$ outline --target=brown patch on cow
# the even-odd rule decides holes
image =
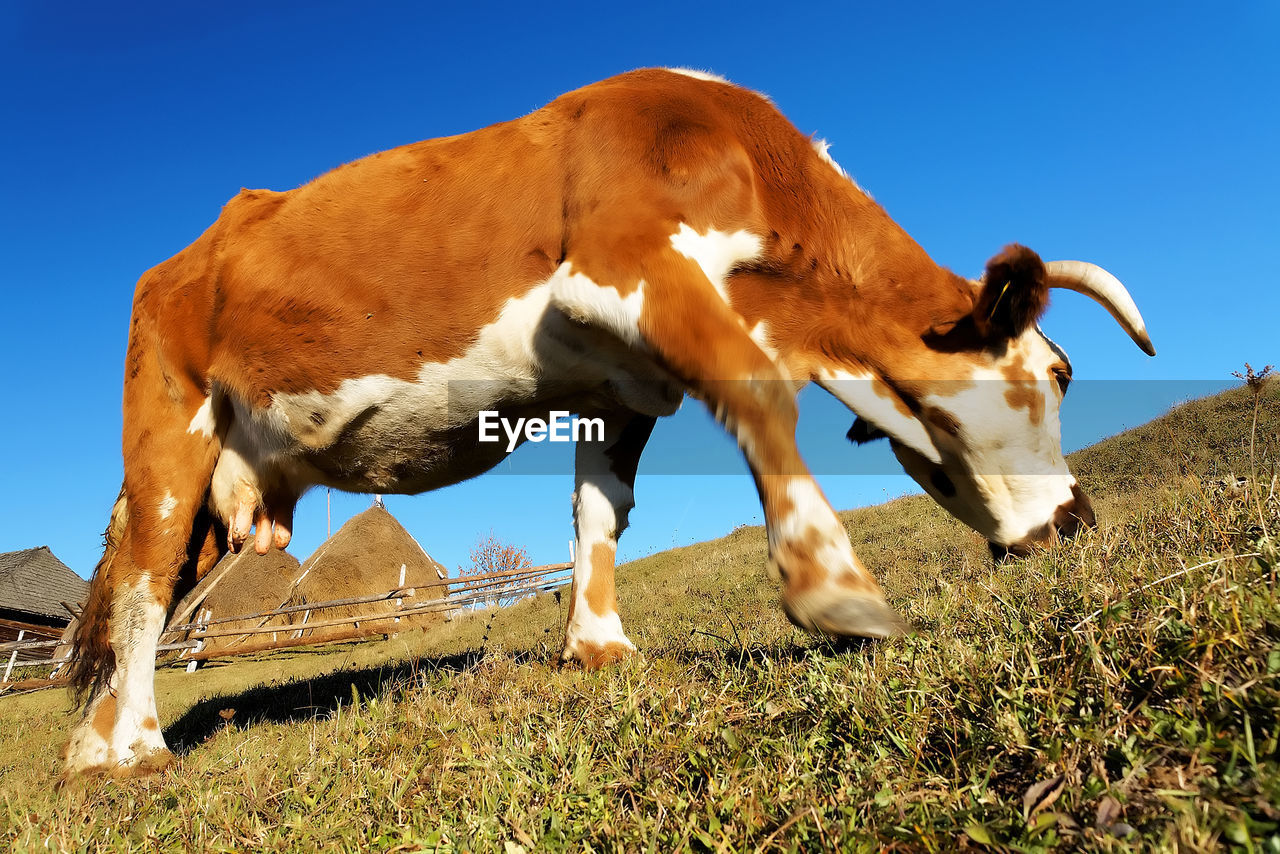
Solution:
[[[805,531],[804,537],[800,543],[780,543],[775,557],[779,574],[783,582],[786,596],[798,596],[828,583],[831,577],[829,570],[818,562],[815,557],[818,550],[824,543],[824,538],[820,530],[815,526],[810,526]]]
[[[877,396],[888,399],[900,414],[907,417],[913,416],[915,409],[912,405],[913,401],[905,398],[877,376],[871,379],[871,388]]]
[[[1034,373],[1025,368],[1021,361],[1017,360],[1002,367],[1002,374],[1010,385],[1004,395],[1007,402],[1014,409],[1024,408],[1028,410],[1028,417],[1032,425],[1038,425],[1043,421],[1045,405],[1044,396]]]
[[[592,546],[590,555],[591,573],[585,593],[587,604],[598,617],[617,612],[614,576],[615,546],[609,543],[597,543]]]
[[[149,716],[143,720],[142,724],[143,728],[153,732],[159,730],[158,720],[154,717]]]
[[[1096,518],[1091,501],[1078,484],[1073,484],[1071,488],[1072,498],[1056,509],[1053,516],[1053,523],[1059,535],[1064,538],[1069,539],[1077,535],[1082,528],[1092,528],[1096,526]]]
[[[959,436],[961,428],[960,424],[951,413],[936,407],[925,407],[925,416],[929,423],[951,436]]]
[[[105,741],[109,742],[116,718],[116,698],[113,694],[107,693],[101,699],[94,713],[91,725],[94,731]]]
[[[574,649],[574,660],[583,668],[589,670],[597,670],[625,659],[634,654],[634,650],[621,643],[615,642],[600,644],[589,642],[583,642],[576,645]]]
[[[838,587],[861,593],[881,593],[881,588],[869,574],[842,574],[834,580]]]
[[[762,502],[767,516],[781,520],[790,516],[796,512],[796,507],[789,494],[788,486],[791,482],[791,477],[764,476],[757,479]]]

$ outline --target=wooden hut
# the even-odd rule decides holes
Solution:
[[[35,548],[0,554],[0,642],[17,641],[20,634],[25,641],[58,640],[72,617],[68,606],[79,608],[87,594],[89,584],[59,560],[46,545]],[[47,660],[53,653],[53,646],[23,652],[20,658],[24,660]]]

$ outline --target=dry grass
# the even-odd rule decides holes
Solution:
[[[553,595],[382,643],[243,661],[189,675],[165,670],[159,679],[162,718],[182,763],[155,780],[122,783],[86,782],[52,793],[58,749],[71,723],[64,694],[48,692],[0,701],[0,835],[21,850],[315,850],[765,850],[1204,850],[1280,851],[1280,595],[1276,575],[1280,504],[1274,487],[1280,400],[1262,395],[1251,477],[1238,486],[1228,473],[1248,473],[1252,397],[1244,389],[1197,403],[1078,455],[1073,465],[1099,500],[1104,526],[1072,543],[1012,564],[991,567],[981,542],[921,498],[843,514],[856,546],[920,633],[890,643],[836,645],[798,633],[783,620],[763,567],[764,537],[759,527],[638,561],[623,570],[619,598],[644,659],[598,675],[551,667],[565,613]]]

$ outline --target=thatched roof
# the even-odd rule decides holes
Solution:
[[[79,605],[87,595],[89,585],[55,556],[46,545],[35,548],[0,554],[0,610],[20,612],[45,618],[51,618],[59,625],[65,624],[71,618],[61,602]]]

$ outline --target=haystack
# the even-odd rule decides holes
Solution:
[[[170,626],[243,615],[253,615],[277,609],[289,598],[300,571],[300,564],[296,557],[286,552],[274,549],[261,556],[249,547],[236,554],[227,554],[176,606],[169,622]],[[246,630],[266,626],[289,626],[301,621],[302,614],[288,614],[210,625],[207,631],[220,633],[238,629]],[[273,638],[268,635],[231,635],[206,638],[205,649],[212,651],[228,650],[251,641]],[[190,631],[169,632],[162,637],[162,643],[178,642],[195,636]]]
[[[289,598],[289,604],[304,604],[343,599],[390,591],[400,586],[401,568],[404,567],[404,586],[415,588],[415,595],[402,600],[405,607],[445,596],[447,569],[427,554],[417,542],[379,502],[349,520],[304,562]],[[386,613],[396,608],[395,599],[381,602],[311,610],[306,617],[309,624],[350,616]],[[411,627],[418,628],[442,621],[443,614],[429,613],[402,618],[399,622],[383,620],[360,625],[385,628],[388,634]],[[353,624],[307,629],[306,637],[321,639],[350,632]]]
[[[260,557],[249,547],[236,555],[228,554],[175,608],[169,626],[266,613],[289,606],[290,613],[208,625],[203,633],[169,630],[161,641],[168,643],[202,636],[206,652],[234,652],[238,647],[301,638],[318,642],[350,634],[358,626],[351,622],[328,626],[314,625],[346,617],[382,615],[396,608],[396,599],[334,607],[309,608],[310,604],[382,594],[400,587],[401,566],[404,570],[404,586],[416,588],[414,597],[402,597],[405,606],[445,596],[447,571],[427,553],[379,502],[352,518],[301,565],[293,556],[275,549]],[[377,628],[389,633],[428,626],[444,619],[438,612],[403,617],[397,620],[360,621],[359,628]],[[279,632],[237,633],[279,627]]]

